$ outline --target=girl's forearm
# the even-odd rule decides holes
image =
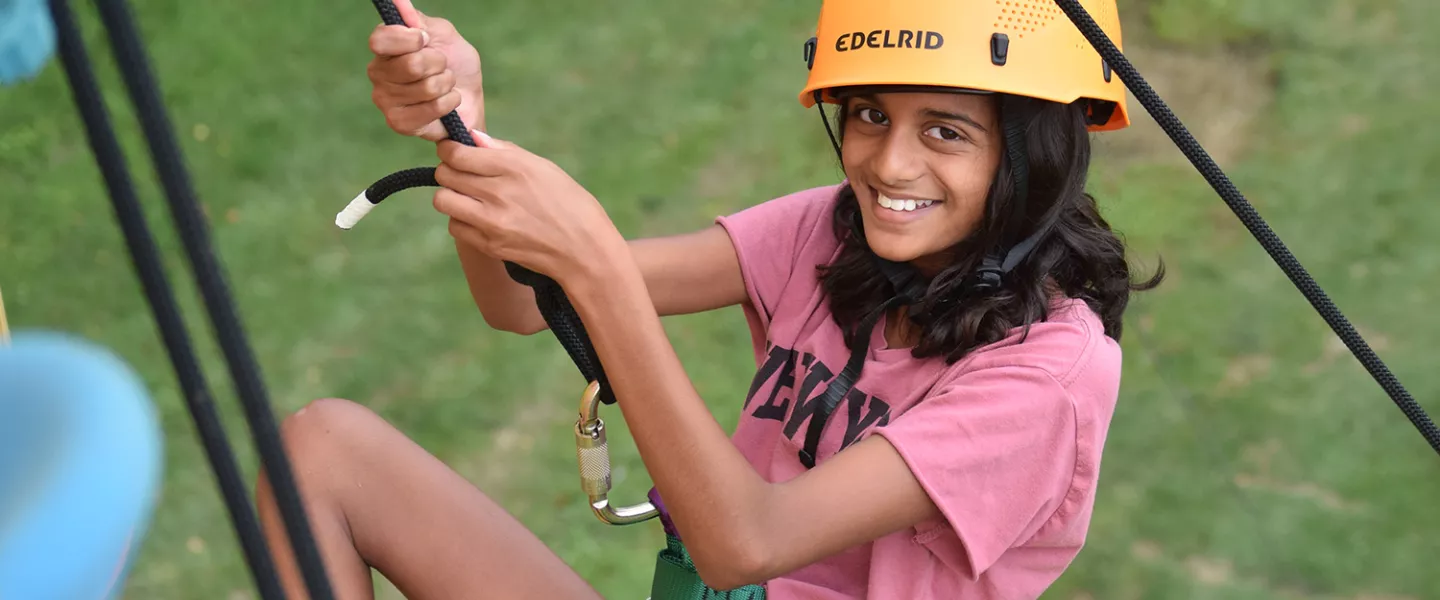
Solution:
[[[763,525],[754,518],[764,506],[770,487],[736,449],[699,396],[667,338],[640,273],[623,249],[600,253],[563,284],[591,338],[645,464],[702,576],[713,586],[741,585],[764,567]],[[606,255],[624,260],[598,258]]]
[[[728,235],[716,225],[691,233],[625,241],[624,260],[634,264],[644,278],[648,299],[660,315],[686,314],[738,304],[745,299],[745,288]],[[501,261],[485,254],[466,242],[457,240],[457,250],[473,299],[490,325],[502,330],[528,334],[546,330],[548,326],[536,305],[533,288],[513,282]]]
[[[533,289],[514,281],[509,275],[502,261],[487,255],[457,239],[456,248],[471,295],[487,324],[498,330],[524,334],[532,334],[546,329],[547,325],[536,305]]]

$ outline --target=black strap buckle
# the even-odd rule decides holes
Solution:
[[[974,292],[981,293],[990,291],[999,288],[1002,282],[1004,270],[1001,263],[1001,257],[994,253],[990,253],[983,259],[981,265],[971,274],[971,288]]]

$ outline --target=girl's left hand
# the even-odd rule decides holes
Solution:
[[[497,259],[513,262],[564,283],[566,279],[605,266],[612,251],[626,243],[596,198],[554,163],[510,143],[497,140],[477,131],[471,133],[479,147],[470,147],[447,139],[436,146],[440,160],[435,179],[442,187],[433,195],[435,209],[451,217],[450,232],[457,240]]]

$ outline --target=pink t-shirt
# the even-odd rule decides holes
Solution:
[[[828,420],[818,445],[818,463],[870,434],[882,435],[895,446],[944,516],[879,539],[767,582],[769,599],[960,599],[1037,598],[1067,567],[1083,546],[1092,510],[1102,448],[1117,398],[1121,365],[1120,347],[1104,334],[1100,320],[1081,300],[1061,299],[1044,323],[1034,324],[1022,345],[1018,334],[979,349],[951,366],[941,358],[916,360],[907,348],[887,348],[882,324],[874,331],[861,378]],[[806,471],[799,459],[810,419],[827,383],[842,370],[850,354],[820,289],[814,266],[830,262],[840,249],[830,223],[838,185],[797,192],[718,219],[738,252],[749,300],[744,309],[751,326],[758,369],[732,441],[768,482],[790,480]]]

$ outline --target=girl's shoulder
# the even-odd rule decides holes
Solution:
[[[1045,318],[1026,327],[1015,327],[1005,338],[979,348],[950,368],[945,378],[955,378],[978,369],[1011,368],[1034,369],[1053,379],[1063,388],[1069,388],[1082,380],[1087,380],[1092,384],[1118,384],[1122,354],[1119,343],[1107,335],[1100,317],[1083,299],[1061,296],[1053,300]]]
[[[716,222],[735,233],[759,241],[775,241],[772,236],[782,236],[788,240],[808,238],[815,234],[829,232],[833,210],[846,183],[841,183],[808,188],[795,191],[746,207],[727,215],[717,217]]]

